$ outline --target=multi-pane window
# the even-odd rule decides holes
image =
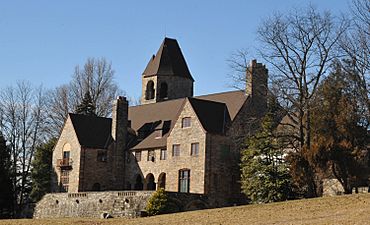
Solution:
[[[173,144],[172,152],[172,156],[177,157],[175,156],[180,156],[180,145],[179,144],[175,144],[174,146]]]
[[[185,117],[183,118],[182,119],[182,128],[190,127],[191,125],[191,118],[189,117]]]
[[[148,154],[147,161],[150,161],[154,162],[155,160],[155,154],[154,150],[148,150]]]
[[[183,170],[179,170],[179,192],[183,192],[188,193],[190,188],[190,170],[188,169],[181,169]]]
[[[135,151],[135,158],[137,162],[141,161],[141,151]]]
[[[61,173],[60,181],[62,189],[61,191],[68,192],[69,182],[69,170],[62,170]]]
[[[199,143],[192,143],[191,146],[191,155],[194,156],[198,156],[199,154]]]
[[[63,151],[63,159],[71,158],[70,157],[70,151]]]
[[[160,160],[166,160],[167,158],[167,149],[161,149],[160,152]]]
[[[107,162],[107,157],[108,159],[107,152],[106,150],[100,150],[102,151],[98,151],[97,154],[97,161],[100,162]]]

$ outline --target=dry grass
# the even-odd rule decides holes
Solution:
[[[199,224],[290,224],[370,224],[370,194],[360,194],[356,195],[331,197],[301,200],[259,205],[253,205],[205,210],[163,215],[152,217],[132,219],[110,219],[106,220],[100,219],[60,219],[18,220],[4,220],[0,221],[0,225],[6,224],[13,225],[41,224],[46,225],[79,224],[84,225],[106,225],[131,224],[135,225],[148,224],[152,225],[157,224],[179,225],[186,224],[192,225]]]

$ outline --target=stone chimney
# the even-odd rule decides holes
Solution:
[[[246,74],[246,95],[247,95],[251,96],[252,100],[253,103],[258,107],[263,107],[264,111],[267,107],[267,94],[268,86],[267,82],[268,76],[268,71],[266,68],[266,66],[261,63],[258,63],[256,59],[255,59],[250,62],[250,64],[247,69]]]
[[[114,141],[114,147],[112,157],[113,155],[113,164],[112,162],[113,170],[113,178],[117,185],[117,189],[122,189],[124,186],[124,181],[125,161],[127,136],[128,118],[128,102],[124,96],[118,96],[116,100],[115,99],[113,103],[112,118],[112,125],[111,134]]]

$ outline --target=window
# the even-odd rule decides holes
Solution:
[[[147,84],[146,88],[145,99],[148,100],[154,99],[155,95],[154,82],[150,80]]]
[[[168,87],[167,83],[163,82],[162,84],[161,82],[160,89],[160,99],[164,99],[168,97]]]
[[[64,192],[68,192],[69,184],[69,170],[62,170],[61,173],[60,181],[62,190],[60,191]]]
[[[199,143],[192,143],[191,146],[191,155],[194,156],[198,156],[199,154]]]
[[[160,152],[160,160],[166,160],[167,158],[167,150],[165,149],[161,149]]]
[[[97,154],[97,161],[100,162],[107,162],[107,157],[108,159],[107,155],[107,151],[103,150],[104,151],[98,151]]]
[[[135,158],[137,162],[141,161],[141,151],[135,151]]]
[[[154,162],[155,160],[155,151],[153,150],[148,150],[148,152],[147,161],[151,161]]]
[[[180,145],[179,144],[175,144],[174,146],[173,144],[172,155],[173,157],[178,156],[180,156]]]
[[[191,118],[189,117],[184,117],[182,120],[182,128],[190,127],[191,125]]]
[[[63,151],[63,159],[69,159],[70,157],[70,151]]]
[[[190,182],[190,170],[188,169],[181,169],[183,170],[179,170],[179,192],[183,192],[187,193],[189,192]]]

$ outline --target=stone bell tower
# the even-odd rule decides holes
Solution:
[[[168,38],[166,37],[163,41],[156,55],[153,55],[145,69],[142,75],[142,91],[141,104],[146,104],[159,102],[168,100],[193,96],[193,84],[194,80],[191,75],[178,43],[175,39]]]

